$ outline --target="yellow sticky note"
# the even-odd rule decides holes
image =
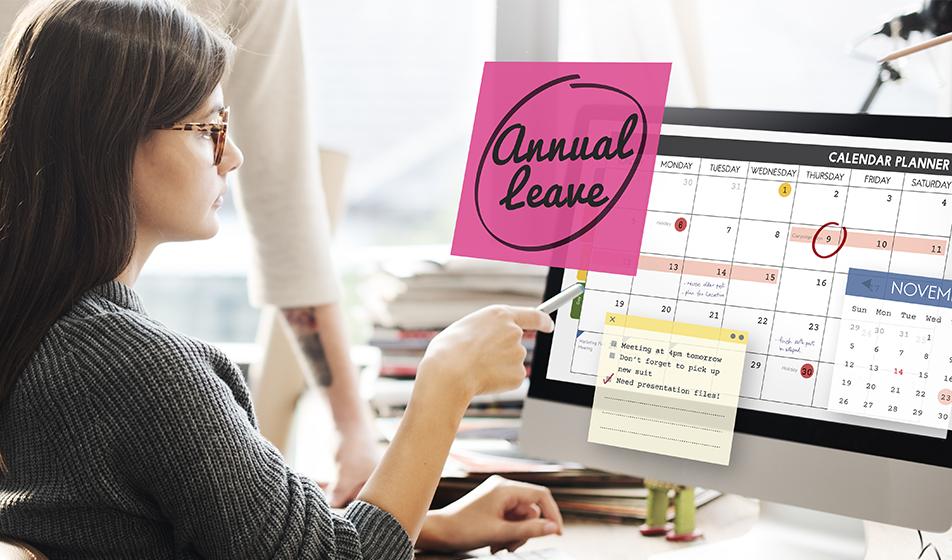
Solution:
[[[610,313],[606,313],[588,441],[592,442],[725,465],[729,464],[733,433],[748,336],[747,331]]]

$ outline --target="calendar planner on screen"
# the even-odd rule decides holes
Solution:
[[[944,143],[797,133],[664,125],[654,172],[637,276],[566,270],[562,283],[585,282],[585,292],[558,315],[547,378],[595,386],[606,312],[748,331],[739,407],[945,438],[952,408],[952,350],[946,350],[944,365],[927,347],[952,326],[952,309],[918,301],[870,301],[869,309],[888,308],[892,316],[856,316],[846,291],[850,268],[878,274],[911,275],[944,287],[943,279],[952,278],[947,252],[952,228],[952,146]],[[940,321],[927,323],[923,309],[902,330],[904,306],[927,306]],[[841,367],[848,359],[866,369],[848,379]],[[857,337],[852,348],[837,342],[843,337]],[[845,320],[861,326],[855,330],[843,329]],[[928,382],[917,383],[920,371],[928,376]],[[875,401],[864,390],[875,385]],[[905,343],[901,362],[897,350]],[[864,410],[863,401],[876,403]]]

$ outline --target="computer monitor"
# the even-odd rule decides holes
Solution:
[[[761,499],[762,517],[775,503],[920,529],[947,530],[952,522],[952,445],[946,429],[828,410],[830,397],[837,395],[836,346],[843,322],[845,285],[850,268],[942,279],[952,277],[947,254],[952,226],[952,118],[668,108],[665,112],[637,274],[632,277],[552,268],[547,277],[546,298],[582,278],[587,286],[579,302],[557,311],[555,332],[538,336],[520,437],[520,447],[529,456],[582,463],[593,468],[706,487]],[[729,467],[587,442],[602,327],[606,311],[749,331],[749,336]],[[728,271],[725,289],[701,296],[682,289],[689,270],[703,271],[713,263]],[[862,538],[861,525],[833,516],[813,525],[846,530],[842,535]],[[952,382],[952,358],[919,366]],[[934,353],[952,353],[952,342],[938,330]],[[868,351],[860,357],[887,370],[890,360]],[[772,557],[781,558],[784,545],[770,534]],[[875,381],[871,373],[857,380],[857,386]],[[830,222],[819,243],[814,233]],[[822,244],[829,232],[833,243]]]

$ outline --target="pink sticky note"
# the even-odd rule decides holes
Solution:
[[[485,64],[451,254],[455,255],[632,275],[636,273],[671,63],[489,62]]]

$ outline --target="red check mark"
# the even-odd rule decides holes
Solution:
[[[603,380],[603,384],[608,384],[613,377],[614,376],[614,372],[613,372]]]

